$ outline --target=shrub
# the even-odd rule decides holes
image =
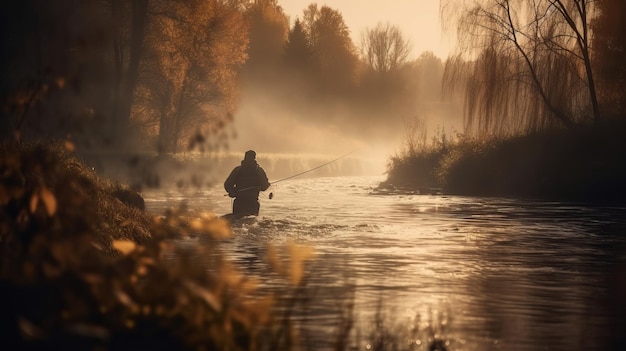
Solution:
[[[183,213],[172,211],[163,216],[152,218],[137,208],[126,205],[115,196],[122,186],[100,178],[78,161],[64,146],[3,144],[0,150],[0,272],[2,345],[14,349],[31,349],[38,350],[67,348],[89,350],[115,349],[186,350],[261,350],[271,344],[282,350],[289,345],[284,341],[269,342],[280,330],[271,327],[272,296],[260,294],[253,278],[243,277],[220,253],[215,241],[231,234],[228,223],[214,215],[186,218]],[[207,238],[192,252],[180,248],[166,239],[191,233]]]

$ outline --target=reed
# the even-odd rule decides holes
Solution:
[[[486,196],[501,196],[576,201],[623,203],[626,195],[620,182],[626,175],[626,142],[622,136],[626,126],[624,119],[613,119],[568,129],[556,129],[505,138],[490,138],[474,139],[463,136],[391,158],[388,168],[388,177],[383,186],[401,185],[415,188],[438,186],[446,193],[452,194]]]

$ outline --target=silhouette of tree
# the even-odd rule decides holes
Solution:
[[[138,94],[142,103],[136,107],[137,114],[142,115],[145,123],[151,124],[154,129],[158,130],[158,144],[160,152],[176,152],[191,139],[204,139],[211,134],[218,133],[226,123],[231,120],[238,94],[237,76],[239,67],[245,62],[247,45],[247,27],[243,14],[237,7],[218,0],[192,0],[183,2],[164,0],[154,2],[149,23],[149,33],[146,44],[149,55],[143,66],[141,85]]]
[[[385,74],[398,68],[405,63],[411,49],[410,43],[404,37],[399,28],[388,23],[385,24],[379,23],[374,29],[366,29],[362,37],[361,47],[362,57],[371,69],[381,74]]]
[[[298,17],[295,21],[293,26],[289,32],[288,38],[285,44],[285,52],[284,56],[288,66],[294,69],[304,71],[308,71],[311,61],[312,51],[304,28],[299,18]]]
[[[112,107],[113,133],[119,139],[126,131],[130,122],[132,106],[139,73],[139,65],[142,58],[148,7],[148,0],[134,0],[130,3],[122,0],[110,0],[111,16],[113,25],[112,30],[114,77],[112,96]]]
[[[454,8],[460,11],[460,17],[443,14],[447,19],[458,18],[458,35],[461,48],[469,59],[474,60],[474,64],[469,66],[470,72],[463,72],[456,69],[469,67],[462,65],[447,68],[447,82],[455,81],[454,77],[467,76],[465,107],[465,116],[468,127],[473,127],[480,133],[512,133],[561,125],[570,127],[577,123],[600,118],[591,61],[589,25],[594,9],[589,0],[539,0],[530,2],[518,0],[485,0]],[[453,7],[443,6],[447,10]]]
[[[0,91],[0,115],[1,133],[6,137],[17,134],[23,139],[75,136],[86,131],[97,119],[100,123],[100,132],[107,124],[107,98],[111,83],[109,77],[111,72],[107,46],[110,36],[110,25],[107,21],[108,8],[106,3],[88,0],[78,3],[73,1],[7,0],[0,5],[0,39],[2,54],[0,60],[2,80]]]
[[[287,38],[289,27],[289,22],[281,7],[277,4],[276,0],[256,0],[247,8],[246,15],[250,24],[249,47],[248,51],[249,57],[246,66],[248,72],[252,72],[262,70],[269,70],[273,71],[281,65],[284,52],[284,44]]]
[[[303,24],[310,42],[315,67],[319,82],[323,90],[330,92],[345,92],[355,87],[357,80],[357,70],[359,62],[355,47],[350,37],[350,32],[339,12],[327,6],[318,7],[317,4],[311,4],[304,12]]]
[[[434,53],[427,51],[428,52],[423,52],[415,62],[417,72],[418,76],[416,77],[418,86],[417,93],[418,99],[424,101],[439,101],[442,97],[441,83],[443,78],[444,70],[444,66],[440,58],[434,55]]]

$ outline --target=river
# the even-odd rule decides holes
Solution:
[[[352,317],[355,323],[349,342],[354,349],[366,350],[374,340],[368,334],[377,314],[390,334],[402,336],[399,349],[426,350],[434,338],[440,339],[447,350],[614,350],[624,346],[626,291],[625,246],[626,208],[585,206],[580,204],[495,198],[380,192],[375,188],[383,178],[379,176],[349,176],[294,179],[277,184],[261,195],[261,215],[232,224],[235,235],[224,244],[228,255],[247,272],[263,274],[263,253],[268,243],[280,245],[293,241],[313,247],[317,258],[309,264],[307,288],[313,296],[299,316],[306,324],[301,333],[312,350],[329,349],[346,299],[354,302]],[[183,203],[193,210],[229,214],[231,203],[221,186],[212,188],[151,190],[144,193],[148,212],[159,213]],[[193,245],[195,240],[191,239],[180,244]]]

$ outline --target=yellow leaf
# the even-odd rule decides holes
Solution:
[[[47,212],[49,216],[53,216],[55,214],[57,207],[57,203],[56,199],[54,195],[50,190],[45,187],[41,189],[40,195],[45,207]]]
[[[213,239],[224,239],[228,238],[232,236],[232,230],[230,225],[228,221],[220,218],[215,218],[217,219],[209,220],[205,227],[205,228],[211,235]]]
[[[206,289],[190,281],[185,281],[184,283],[187,288],[192,292],[205,301],[213,310],[217,311],[221,311],[221,304],[216,296],[212,293]]]
[[[298,244],[291,241],[288,245],[289,252],[292,259],[297,259],[302,261],[306,261],[312,259],[315,255],[315,251],[312,247],[305,245]]]
[[[136,313],[139,311],[139,306],[132,300],[130,296],[123,291],[119,290],[115,290],[114,293],[118,301],[130,309],[131,312]]]
[[[198,230],[196,231],[202,230],[203,226],[203,222],[199,219],[195,219],[190,222],[190,227],[194,230]]]
[[[293,285],[297,286],[301,283],[304,272],[304,262],[313,258],[315,255],[314,251],[311,247],[297,244],[295,243],[289,243],[288,249],[290,253],[291,259],[291,280]]]
[[[113,247],[124,255],[126,255],[133,251],[136,247],[136,245],[134,242],[127,240],[114,240],[112,244]]]
[[[30,200],[30,212],[33,213],[35,212],[38,204],[39,198],[40,197],[36,194],[33,194]]]

